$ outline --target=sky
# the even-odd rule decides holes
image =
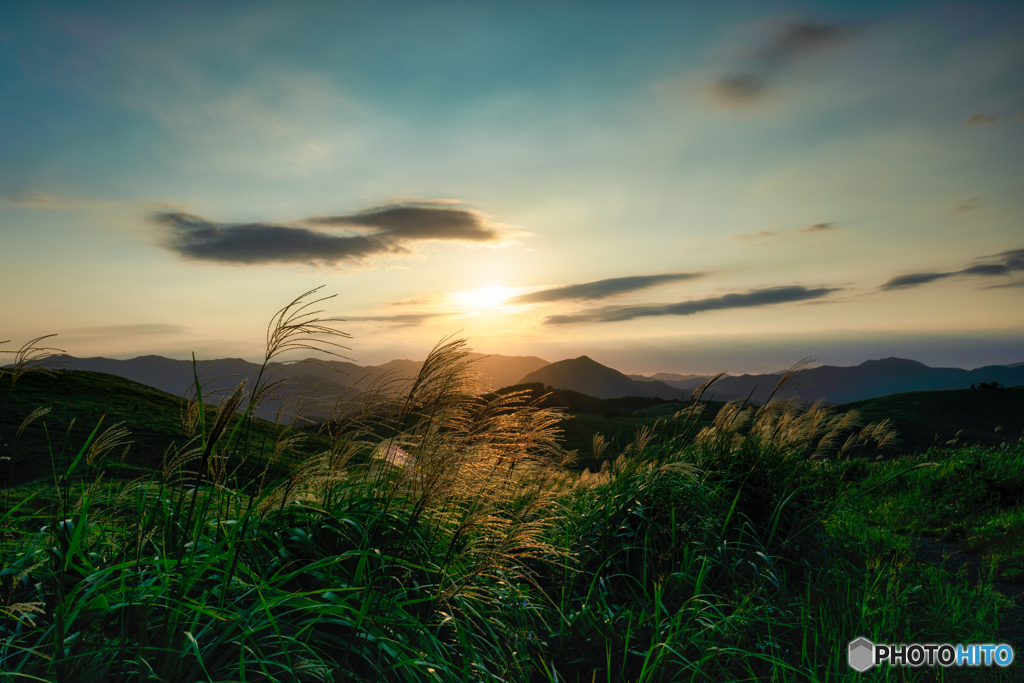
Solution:
[[[897,355],[937,366],[971,367],[1024,361],[1024,9],[1020,2],[586,2],[3,3],[0,8],[0,334],[7,350],[49,333],[46,343],[76,356],[262,357],[268,321],[278,308],[317,286],[325,316],[342,318],[349,358],[367,366],[398,358],[422,359],[446,335],[465,337],[476,351],[560,360],[585,355],[625,372],[770,372],[807,357],[838,366]]]

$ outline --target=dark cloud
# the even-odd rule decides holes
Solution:
[[[805,19],[799,19],[783,25],[772,41],[760,50],[759,58],[769,64],[783,64],[800,59],[811,57],[848,41],[853,37],[854,29],[846,25],[824,23]]]
[[[425,203],[411,203],[376,207],[354,214],[334,216],[322,216],[305,219],[303,223],[311,225],[375,230],[377,235],[385,235],[395,239],[418,240],[456,240],[480,242],[493,242],[500,237],[499,232],[489,225],[482,214],[463,208]]]
[[[980,258],[983,262],[968,266],[958,271],[944,272],[918,273],[894,277],[880,287],[884,290],[903,289],[917,286],[938,280],[958,276],[997,277],[1010,275],[1016,272],[1024,271],[1024,249],[1015,249]]]
[[[999,119],[989,116],[977,113],[970,116],[964,123],[964,125],[971,126],[984,126],[994,123]]]
[[[586,283],[553,288],[521,295],[510,299],[509,303],[516,305],[520,304],[539,303],[567,300],[595,300],[649,288],[667,283],[693,279],[701,277],[703,273],[670,273],[655,275],[612,278]]]
[[[713,95],[718,102],[724,106],[739,107],[751,105],[763,99],[769,94],[766,79],[762,76],[751,74],[746,74],[726,77],[720,79],[712,85],[711,90]]]
[[[754,105],[771,96],[771,81],[795,62],[818,56],[822,53],[851,40],[857,31],[850,26],[820,22],[807,19],[794,19],[778,25],[769,40],[753,51],[753,63],[741,72],[722,77],[711,86],[711,94],[721,105],[729,107],[744,107]]]
[[[503,233],[488,224],[482,214],[466,209],[428,204],[413,203],[382,206],[351,215],[312,217],[299,222],[310,226],[347,229],[347,234],[331,234],[301,226],[266,223],[228,224],[213,222],[198,216],[179,212],[161,212],[153,215],[152,220],[168,229],[163,245],[186,258],[238,264],[282,263],[332,263],[361,260],[374,255],[408,253],[407,244],[415,241],[438,240],[480,243],[498,243]]]
[[[884,290],[903,289],[913,287],[954,276],[956,272],[933,272],[931,273],[917,273],[894,277],[880,287]]]
[[[825,223],[814,224],[800,231],[806,233],[828,231],[837,229],[837,226],[833,223],[829,222]]]
[[[569,315],[551,316],[545,320],[545,325],[557,325],[585,323],[620,322],[642,317],[670,316],[682,316],[715,310],[756,307],[817,299],[839,290],[838,288],[822,288],[810,289],[800,286],[785,286],[755,290],[741,294],[734,294],[670,304],[629,306],[611,306]]]

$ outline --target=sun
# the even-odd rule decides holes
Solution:
[[[488,286],[449,294],[451,304],[466,313],[476,313],[493,310],[503,307],[507,300],[517,293],[514,288],[502,286]]]

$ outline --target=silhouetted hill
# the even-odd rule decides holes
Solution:
[[[776,396],[782,398],[794,398],[808,403],[821,399],[831,404],[839,404],[898,393],[914,391],[969,389],[972,384],[998,382],[1003,385],[1012,386],[1024,384],[1024,367],[991,366],[970,370],[955,368],[933,368],[916,361],[896,358],[888,358],[877,360],[870,360],[853,367],[822,366],[795,372],[791,381]],[[781,375],[743,375],[722,377],[712,387],[723,395],[752,395],[753,402],[765,402],[774,389]]]
[[[666,399],[683,399],[684,391],[657,381],[636,381],[616,370],[600,364],[585,355],[575,359],[569,359],[547,365],[527,375],[520,380],[519,384],[538,383],[548,386],[575,391],[599,398],[615,398],[627,396],[656,397]]]
[[[386,382],[394,388],[401,388],[419,372],[423,362],[400,359],[376,366],[361,366],[347,361],[308,359],[308,362],[285,365],[271,364],[263,378],[271,375],[288,383],[283,392],[294,398],[308,392],[320,403],[320,407],[312,406],[307,417],[318,419],[326,417],[330,408],[339,397],[355,400],[366,390]],[[98,357],[80,358],[65,355],[55,358],[67,369],[104,373],[131,380],[180,397],[190,390],[193,384],[193,366],[191,360],[178,360],[152,355],[120,360]],[[197,361],[195,366],[204,384],[204,394],[216,398],[220,393],[232,391],[244,378],[250,388],[256,379],[260,365],[238,358]],[[496,387],[512,384],[524,375],[546,365],[547,361],[534,357],[513,357],[497,355],[472,354],[474,368],[486,382]],[[282,399],[265,401],[258,416],[273,420],[285,403]],[[290,420],[285,412],[280,420]]]

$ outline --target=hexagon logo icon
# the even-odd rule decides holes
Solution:
[[[865,638],[860,637],[848,644],[848,662],[850,666],[859,672],[863,672],[874,666],[874,645]]]

